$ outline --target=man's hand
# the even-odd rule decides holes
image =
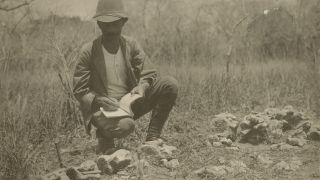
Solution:
[[[118,109],[119,107],[119,103],[116,99],[112,98],[105,97],[101,96],[96,96],[93,101],[92,104],[93,111],[97,111],[101,106],[104,110],[109,111],[114,111]]]
[[[132,95],[134,94],[138,94],[142,96],[143,98],[145,95],[145,91],[146,93],[147,87],[148,89],[150,85],[148,84],[150,83],[142,83],[132,89],[131,93]]]

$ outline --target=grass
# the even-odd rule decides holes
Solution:
[[[241,2],[230,1],[230,6],[223,1],[201,2],[195,8],[184,9],[183,1],[171,4],[166,1],[163,6],[153,1],[149,6],[156,9],[147,19],[139,14],[131,12],[126,32],[140,40],[144,48],[162,75],[171,75],[180,82],[179,97],[163,135],[179,148],[181,152],[180,156],[182,167],[178,175],[185,176],[194,168],[205,165],[207,159],[213,151],[205,148],[201,139],[211,132],[209,120],[213,115],[226,111],[237,114],[244,114],[254,110],[258,111],[268,107],[281,107],[287,105],[292,105],[296,108],[320,116],[319,80],[320,76],[318,65],[309,62],[308,36],[301,36],[301,54],[299,58],[286,57],[282,59],[266,57],[260,57],[264,62],[249,58],[251,52],[242,46],[246,41],[244,37],[245,32],[239,28],[234,39],[230,33],[233,27],[243,15]],[[43,167],[39,167],[44,156],[49,156],[50,149],[55,138],[62,134],[68,135],[75,133],[82,123],[79,112],[71,92],[71,78],[78,51],[82,44],[97,35],[91,23],[85,23],[76,18],[70,19],[53,16],[46,20],[23,24],[22,28],[17,28],[17,33],[25,37],[22,45],[18,38],[13,38],[9,28],[1,30],[0,34],[4,41],[0,46],[0,157],[0,179],[9,180],[30,179],[31,175],[43,173]],[[265,0],[263,4],[246,2],[247,13],[254,14],[264,10],[266,4],[272,7],[269,0]],[[231,42],[235,45],[240,44],[229,57],[231,61],[227,72],[225,51]],[[144,132],[148,122],[144,119],[138,123],[138,131]],[[303,35],[317,35],[308,32],[310,26],[301,26]],[[308,22],[309,15],[305,14],[300,17],[302,22]],[[149,13],[150,9],[143,9],[139,5],[139,12]],[[134,137],[137,141],[141,141],[142,137]],[[188,14],[197,14],[197,16],[185,16]],[[172,18],[167,18],[168,13]],[[289,12],[295,12],[294,8]],[[202,149],[200,155],[198,149]]]
[[[165,135],[181,148],[183,159],[188,157],[190,160],[199,158],[192,151],[202,146],[201,142],[195,142],[200,133],[211,132],[207,120],[215,114],[226,111],[233,113],[244,113],[269,107],[280,107],[289,104],[309,112],[316,111],[318,107],[318,100],[315,96],[319,87],[315,82],[319,78],[319,74],[312,71],[305,63],[296,62],[271,61],[267,63],[258,63],[250,64],[245,67],[233,65],[229,73],[226,73],[224,66],[218,64],[211,67],[183,65],[178,67],[158,64],[157,66],[161,74],[169,74],[177,78],[180,83],[180,92],[177,104],[165,131]],[[1,113],[1,124],[0,128],[1,136],[1,162],[3,179],[27,179],[27,175],[36,173],[37,157],[41,146],[51,141],[60,133],[64,134],[73,129],[77,123],[75,119],[70,119],[66,110],[69,97],[61,84],[58,74],[54,71],[33,70],[35,71],[12,72],[0,73],[3,78],[1,82],[1,108],[5,109]],[[178,129],[183,129],[183,136],[172,136]],[[147,126],[144,121],[142,127]]]

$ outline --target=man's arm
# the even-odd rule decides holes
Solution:
[[[133,45],[132,58],[133,56],[132,65],[135,71],[139,71],[137,72],[133,72],[139,74],[139,84],[142,84],[147,83],[150,85],[154,82],[156,77],[157,77],[157,70],[154,68],[153,67],[148,57],[145,53],[140,44],[135,40],[133,40]]]
[[[86,44],[81,50],[79,56],[78,61],[76,65],[75,72],[73,78],[74,87],[73,91],[76,98],[80,103],[81,107],[82,108],[88,112],[92,111],[91,110],[92,102],[94,100],[96,93],[90,90],[89,86],[89,82],[91,70],[91,65],[90,61],[91,53],[92,43],[88,44]]]

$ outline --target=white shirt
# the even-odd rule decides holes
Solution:
[[[127,77],[127,71],[125,62],[121,48],[119,48],[116,54],[111,54],[102,46],[105,61],[106,69],[106,73],[108,85],[107,91],[108,97],[111,97],[119,100],[122,97],[129,92],[129,90],[128,86],[126,82],[127,82],[128,75]]]

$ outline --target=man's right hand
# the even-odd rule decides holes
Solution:
[[[109,111],[114,111],[118,109],[119,107],[119,103],[116,99],[112,98],[110,98],[102,96],[96,96],[93,101],[92,104],[92,110],[94,111],[98,111],[101,106],[104,110]]]

